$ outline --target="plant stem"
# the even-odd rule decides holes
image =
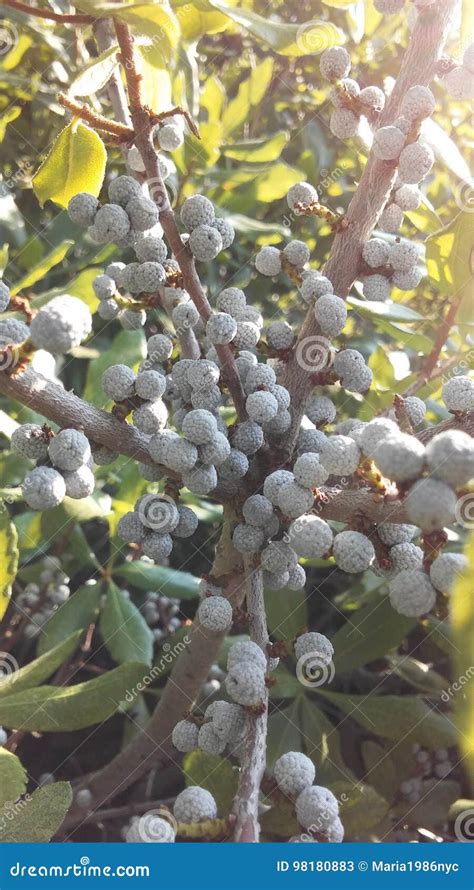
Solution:
[[[56,13],[51,10],[44,8],[40,8],[31,6],[18,0],[1,0],[3,5],[27,14],[56,22],[60,24],[70,24],[77,25],[94,23],[96,20],[94,16],[83,14],[68,14]]]

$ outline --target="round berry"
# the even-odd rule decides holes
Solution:
[[[172,743],[177,750],[183,753],[188,753],[195,749],[198,745],[198,737],[199,731],[196,724],[188,720],[180,720],[175,726],[172,732]]]
[[[22,492],[26,502],[32,510],[45,510],[59,505],[63,500],[66,493],[66,486],[63,476],[55,470],[48,467],[40,466],[28,472],[22,484]]]
[[[266,699],[265,673],[265,669],[250,660],[245,662],[236,662],[229,668],[226,680],[226,688],[229,695],[233,701],[240,705],[249,707],[256,706]]]
[[[208,262],[214,259],[222,250],[222,239],[218,230],[212,226],[206,225],[200,225],[193,229],[189,238],[189,247],[194,257],[198,260],[204,262]]]
[[[330,81],[335,81],[347,77],[351,68],[351,62],[350,55],[344,47],[340,46],[335,46],[327,49],[322,53],[320,61],[320,70],[323,77]]]
[[[277,248],[270,246],[265,246],[260,249],[255,260],[255,264],[257,271],[266,276],[271,277],[278,275],[281,270],[281,256],[280,252]]]
[[[330,551],[333,540],[333,536],[332,531],[327,523],[318,517],[313,515],[303,515],[292,522],[289,528],[289,536],[291,544],[298,556],[306,558],[321,558]]]
[[[216,818],[217,814],[217,805],[212,795],[206,789],[196,786],[189,786],[180,793],[177,797],[174,804],[173,811],[174,816],[177,822],[189,823],[205,821]]]
[[[466,411],[474,409],[474,380],[464,376],[456,376],[447,381],[443,386],[442,393],[443,400],[450,411]]]
[[[350,573],[357,573],[363,571],[369,567],[375,558],[375,553],[374,548],[370,540],[364,535],[358,532],[346,530],[335,536],[333,546],[333,554],[338,567],[344,571]]]
[[[284,793],[290,795],[297,795],[301,793],[303,789],[313,784],[316,773],[315,767],[311,760],[304,754],[296,752],[289,752],[279,757],[275,764],[273,770],[273,774],[279,788]]]
[[[415,483],[410,489],[405,499],[404,503],[408,517],[411,521],[425,531],[431,531],[442,529],[452,521],[455,515],[456,495],[446,483],[437,479],[423,478]]]
[[[232,624],[232,607],[229,601],[223,597],[219,596],[211,596],[202,600],[197,611],[197,618],[201,626],[211,633],[219,634],[228,631]]]
[[[191,232],[200,225],[211,225],[215,219],[215,214],[213,204],[209,199],[202,195],[197,194],[186,199],[180,211],[181,220],[188,231]]]
[[[36,316],[32,319],[29,333],[33,344],[39,349],[44,349],[53,353],[65,353],[82,343],[92,330],[92,318],[88,307],[80,299],[66,294],[54,298],[39,310]]]
[[[337,799],[330,790],[324,787],[314,785],[304,789],[297,798],[296,803],[296,817],[299,824],[304,828],[309,828],[313,825],[323,826],[331,823],[338,817],[339,807]]]
[[[395,578],[389,583],[389,593],[390,603],[397,612],[408,617],[418,617],[431,611],[436,601],[436,592],[427,575],[421,569],[406,569],[397,574]]]
[[[430,566],[430,578],[431,582],[436,589],[446,594],[451,593],[458,578],[460,578],[468,566],[468,562],[466,558],[463,554],[451,553],[440,553]]]
[[[51,439],[48,450],[50,459],[55,466],[62,470],[71,471],[77,470],[89,460],[91,455],[90,443],[86,436],[81,432],[75,429],[64,429]]]

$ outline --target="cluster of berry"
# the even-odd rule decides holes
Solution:
[[[12,450],[20,456],[37,461],[37,466],[28,472],[22,484],[22,490],[26,502],[31,509],[44,510],[59,505],[66,496],[78,499],[87,497],[94,492],[95,483],[92,469],[93,461],[90,442],[81,431],[72,428],[62,429],[56,435],[48,428],[29,423],[18,426],[12,434],[11,443]]]

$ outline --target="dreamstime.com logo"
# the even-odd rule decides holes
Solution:
[[[145,843],[151,843],[160,842],[163,838],[163,827],[158,820],[163,820],[168,823],[173,832],[173,836],[176,836],[178,828],[177,821],[169,810],[163,806],[159,808],[148,811],[139,818],[136,827],[136,831],[140,840]]]
[[[10,801],[6,801],[0,809],[0,843],[2,838],[2,833],[9,827],[9,823],[11,823],[32,798],[29,794],[25,794],[22,798],[15,802]]]
[[[441,700],[446,704],[455,695],[462,690],[464,686],[468,684],[474,677],[474,665],[471,665],[466,671],[466,672],[450,685],[448,689],[444,690],[441,694]]]
[[[454,193],[455,200],[458,207],[465,212],[474,213],[474,179],[461,181],[455,188]]]
[[[19,669],[19,665],[15,658],[10,653],[4,652],[0,652],[0,689],[9,684],[15,679],[15,674]]]
[[[297,345],[295,354],[298,365],[304,370],[311,373],[315,373],[323,369],[328,365],[331,352],[331,344],[329,340],[322,336],[315,335],[303,338]]]
[[[135,686],[126,692],[124,699],[119,703],[119,710],[126,711],[136,697],[147,690],[148,686],[162,674],[186,648],[190,641],[189,635],[185,635],[182,640],[178,642],[172,647],[170,643],[165,642],[162,648],[162,653],[158,661],[152,668],[148,674]]]
[[[464,495],[457,500],[455,507],[455,518],[457,523],[465,528],[471,529],[474,528],[474,492],[471,492]]]
[[[317,688],[331,683],[335,675],[335,668],[333,662],[326,663],[321,657],[319,653],[315,651],[306,653],[299,658],[296,665],[296,675],[299,682],[304,686],[308,688]]]
[[[0,21],[0,56],[3,56],[17,45],[19,38],[18,32],[16,28],[12,23],[5,20]]]
[[[19,348],[13,345],[5,345],[0,341],[0,371],[7,371],[13,369],[18,365],[20,356]]]
[[[173,185],[167,181],[167,184],[156,178],[152,178],[145,181],[147,186],[150,198],[156,205],[160,211],[170,209],[172,204],[174,204],[177,196],[177,192]]]
[[[166,529],[168,531],[172,523],[176,513],[176,506],[174,500],[169,496],[165,494],[151,494],[145,496],[140,500],[137,511],[141,522],[148,528],[156,532]]]
[[[474,842],[474,808],[470,808],[459,813],[454,824],[454,833],[458,841],[463,842]]]
[[[301,52],[306,55],[321,53],[333,44],[334,36],[334,31],[332,26],[321,21],[314,20],[303,23],[298,29],[296,36],[296,44]]]

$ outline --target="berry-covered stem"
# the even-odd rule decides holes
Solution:
[[[126,77],[130,112],[135,133],[135,142],[140,151],[145,167],[147,179],[154,184],[153,192],[162,196],[166,194],[165,186],[161,174],[157,155],[153,142],[153,117],[143,103],[141,93],[141,77],[137,69],[132,35],[127,25],[119,20],[115,20],[117,38],[120,48],[120,58]],[[211,308],[201,284],[191,252],[183,243],[176,222],[173,210],[169,207],[160,208],[160,221],[171,248],[183,274],[183,285],[193,300],[202,318],[206,321],[211,313]],[[218,345],[216,348],[222,367],[223,374],[233,398],[235,408],[240,419],[246,419],[245,404],[245,396],[235,363],[233,352],[229,345]]]
[[[33,16],[53,21],[60,24],[68,24],[77,25],[92,24],[95,20],[94,16],[83,14],[70,14],[56,13],[49,9],[35,7],[17,0],[1,0],[3,5],[27,14]]]
[[[74,115],[79,117],[96,129],[116,137],[122,142],[130,141],[134,136],[134,130],[124,124],[110,120],[94,111],[87,103],[81,103],[68,96],[61,92],[57,95],[59,104],[70,111]]]
[[[357,276],[363,243],[367,240],[375,226],[390,194],[396,177],[396,168],[393,164],[380,160],[371,152],[357,189],[349,205],[345,218],[348,224],[344,230],[336,233],[330,256],[323,270],[334,286],[334,292],[343,298],[347,296]],[[434,77],[457,3],[456,0],[440,0],[418,16],[397,80],[389,100],[380,118],[380,126],[386,126],[399,117],[402,99],[412,85],[428,85]],[[322,336],[312,310],[310,309],[301,330],[291,358],[288,364],[285,385],[290,391],[293,410],[292,428],[289,437],[289,445],[293,445],[297,435],[302,413],[302,406],[312,386],[311,373],[306,363],[302,366],[298,364],[299,348],[305,340]]]
[[[249,714],[247,718],[248,723],[244,746],[244,751],[237,795],[234,801],[233,812],[236,818],[233,841],[245,843],[258,843],[260,830],[258,816],[259,792],[266,765],[266,744],[268,713],[268,699],[262,712],[257,715]],[[262,573],[261,566],[250,557],[244,560],[244,570],[246,581],[246,606],[249,617],[249,630],[251,640],[259,645],[265,652],[269,640],[267,626],[264,599]]]

